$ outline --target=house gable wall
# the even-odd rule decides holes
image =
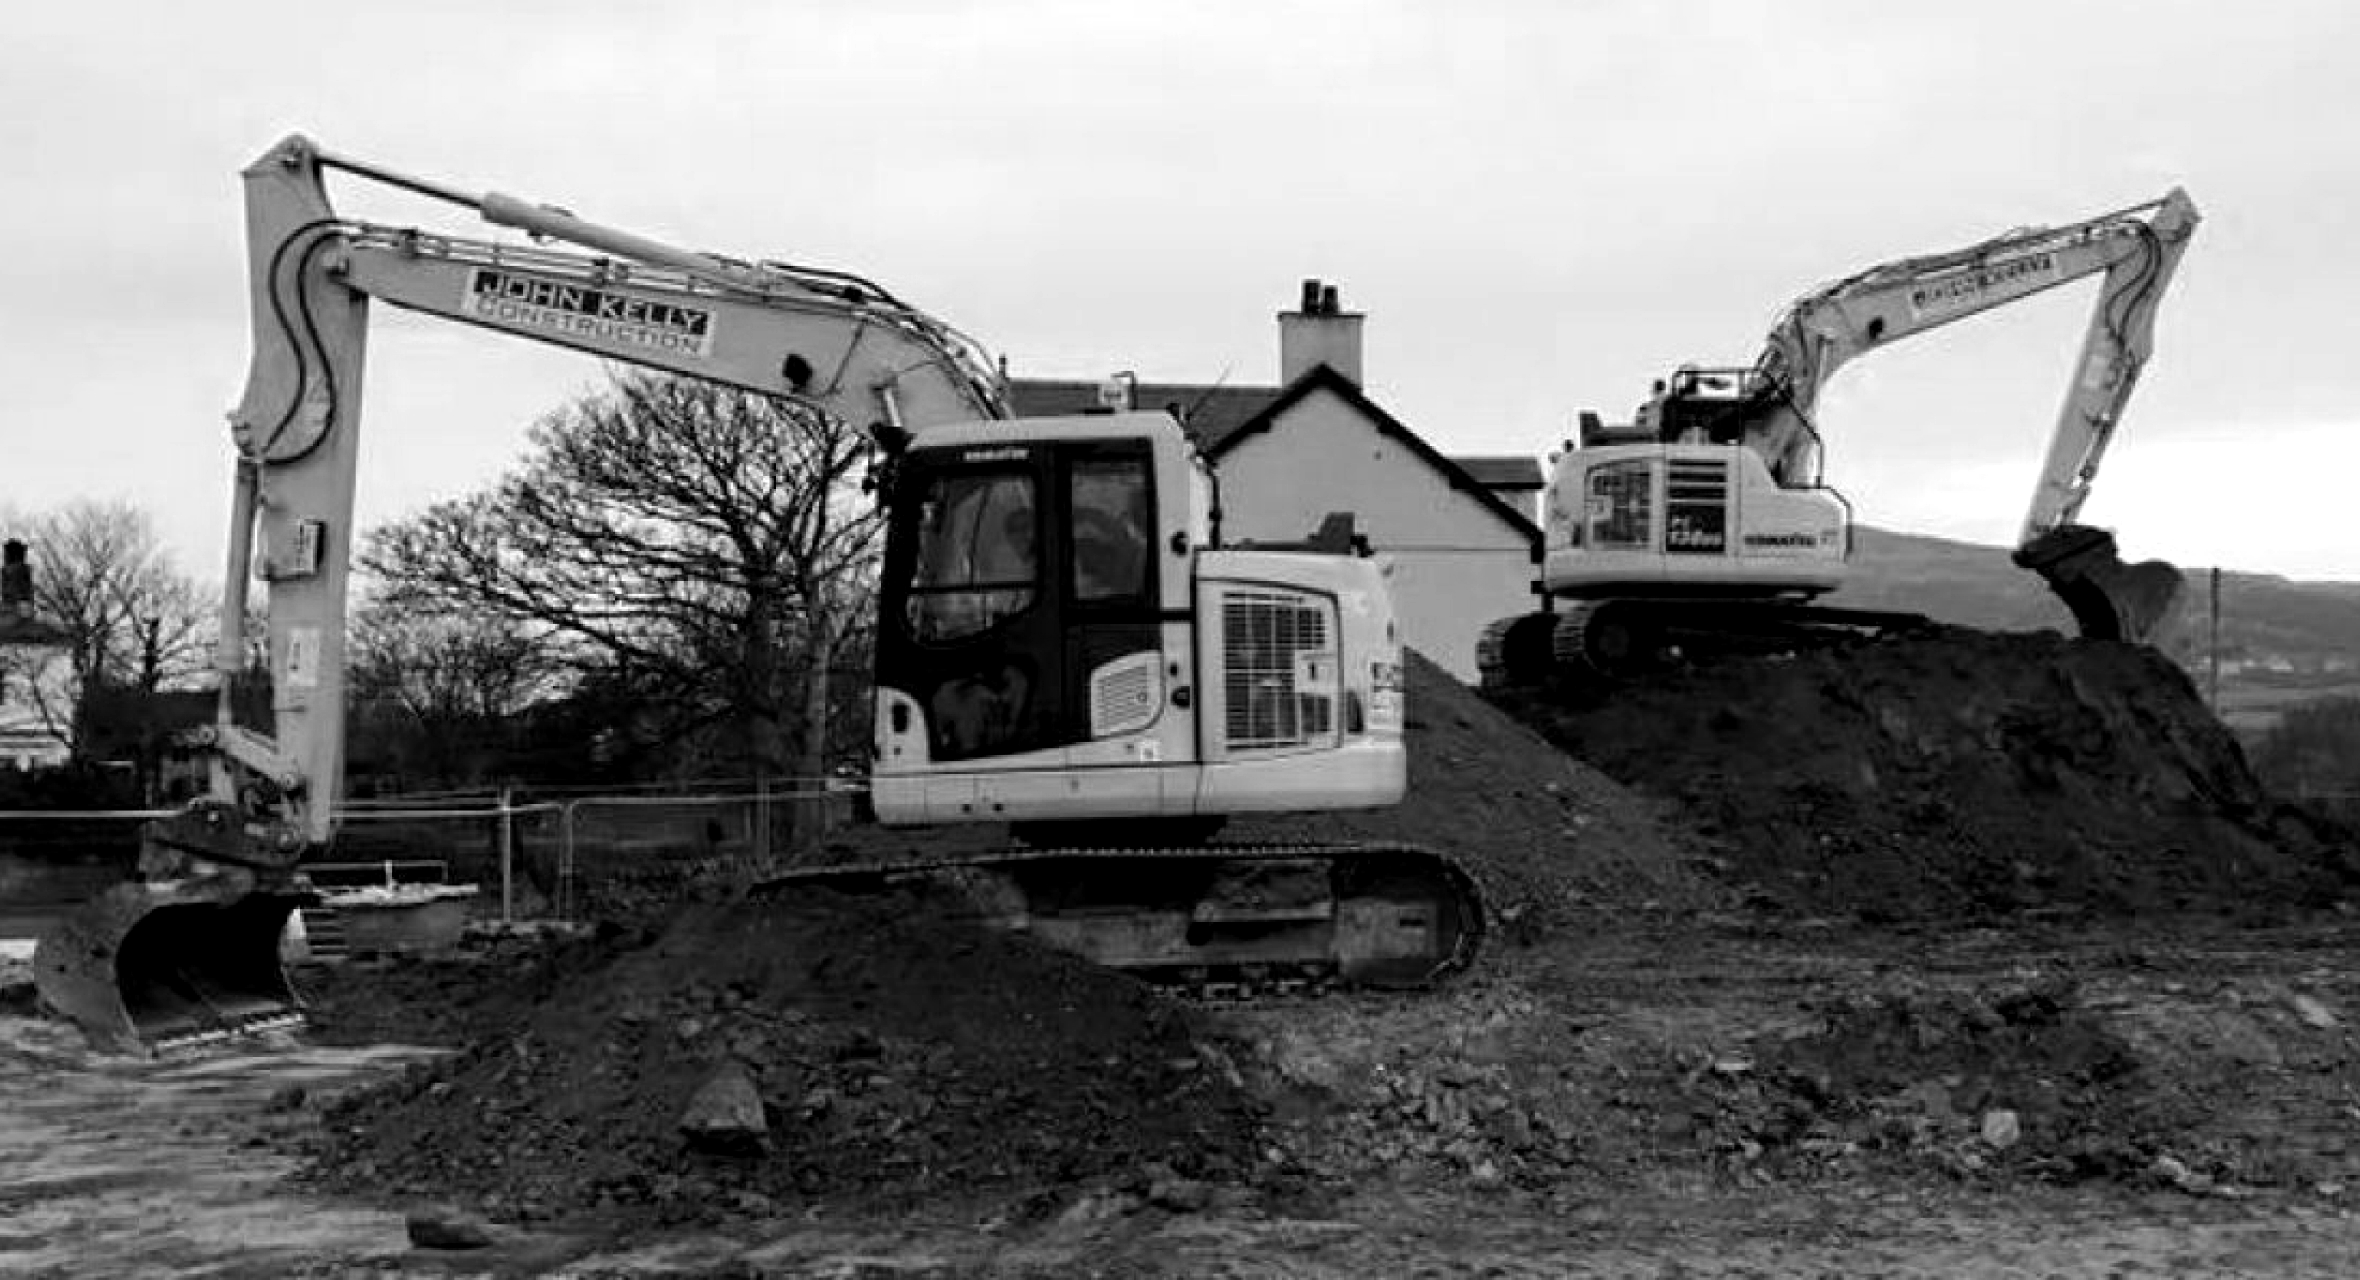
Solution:
[[[1266,428],[1236,436],[1218,457],[1225,541],[1298,539],[1308,534],[1328,511],[1351,511],[1374,549],[1395,561],[1392,587],[1406,643],[1463,679],[1473,680],[1475,643],[1489,621],[1531,608],[1530,532],[1504,518],[1497,497],[1434,465],[1430,455],[1332,388],[1318,388],[1281,406]]]

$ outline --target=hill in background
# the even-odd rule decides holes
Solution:
[[[2287,705],[2332,696],[2360,696],[2360,582],[2309,582],[2223,569],[2220,586],[2218,714],[2234,729],[2247,736],[2264,731]],[[1829,602],[1846,606],[1914,611],[1948,624],[1997,631],[2074,630],[2069,614],[2036,575],[2014,566],[2007,548],[1860,527],[1850,583]],[[2157,645],[2189,671],[2202,690],[2208,687],[2212,654],[2209,566],[2180,565],[2188,580],[2181,603]]]

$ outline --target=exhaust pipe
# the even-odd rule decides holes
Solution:
[[[2016,565],[2038,572],[2071,612],[2084,638],[2148,644],[2170,614],[2185,581],[2180,571],[2168,563],[2153,560],[2125,565],[2110,531],[2066,523],[2032,538],[2012,554]]]

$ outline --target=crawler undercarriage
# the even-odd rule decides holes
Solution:
[[[1486,689],[1611,682],[1732,655],[1789,653],[1817,647],[1921,631],[1933,625],[1925,616],[1910,613],[1831,608],[1796,602],[1734,599],[1633,598],[1566,602],[1562,609],[1524,614],[1493,623],[1480,640],[1477,655],[1482,684]]]
[[[1339,988],[1417,989],[1435,985],[1472,963],[1482,939],[1485,912],[1476,882],[1450,858],[1404,844],[1155,844],[1149,827],[1119,845],[1025,845],[969,856],[857,863],[785,872],[757,883],[756,897],[813,887],[855,892],[910,885],[955,891],[975,919],[1159,985],[1202,996],[1299,995]],[[300,1024],[302,1008],[281,960],[280,940],[290,915],[312,899],[292,868],[243,866],[204,859],[151,833],[147,878],[118,885],[52,929],[36,954],[36,978],[43,999],[105,1049],[126,1052],[166,1049]]]

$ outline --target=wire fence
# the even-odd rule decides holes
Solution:
[[[709,789],[667,793],[621,788],[573,796],[521,789],[437,793],[352,801],[340,809],[337,835],[303,870],[322,891],[424,885],[477,887],[473,915],[504,920],[577,920],[667,897],[695,879],[793,865],[813,852],[822,833],[848,822],[859,787],[839,780],[791,778],[765,781],[709,780]],[[166,809],[0,811],[0,937],[88,897],[126,876],[137,863],[141,824],[176,812]]]

